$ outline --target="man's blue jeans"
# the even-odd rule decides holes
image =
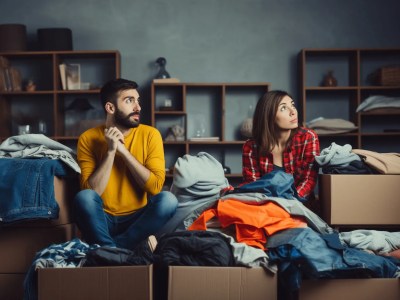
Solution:
[[[87,189],[79,192],[75,197],[73,206],[76,222],[82,234],[85,241],[90,244],[98,244],[101,246],[107,246],[132,249],[140,242],[149,236],[158,232],[167,221],[175,214],[178,202],[176,196],[169,192],[164,191],[150,198],[147,205],[134,213],[122,216],[114,216],[107,213],[103,210],[103,202],[100,196],[93,190]]]

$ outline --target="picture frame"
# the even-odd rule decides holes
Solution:
[[[81,77],[80,70],[80,64],[66,64],[66,84],[67,90],[80,90]]]

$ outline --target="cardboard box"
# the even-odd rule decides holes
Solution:
[[[200,267],[178,266],[170,266],[168,278],[168,300],[202,300],[206,299],[209,300],[268,300],[277,299],[277,276],[266,271],[260,267],[255,268],[233,267]]]
[[[60,209],[58,219],[50,220],[50,225],[58,225],[69,224],[74,222],[72,213],[71,208],[72,202],[75,196],[80,190],[79,185],[79,180],[78,176],[73,177],[68,177],[62,178],[54,177],[54,189],[55,197]]]
[[[400,225],[400,220],[399,216],[400,206],[399,196],[400,194],[400,175],[347,175],[343,174],[327,175],[324,174],[319,176],[319,192],[321,204],[322,217],[329,225]]]
[[[9,300],[22,300],[23,298],[23,283],[25,276],[25,274],[0,274],[0,299]]]
[[[59,268],[38,269],[38,300],[72,300],[119,300],[124,299],[149,300],[153,300],[152,287],[152,281],[153,271],[152,265],[147,266],[130,266],[108,267]]]
[[[74,236],[74,226],[73,224],[50,227],[35,227],[31,228],[13,227],[2,228],[0,236],[0,273],[25,273],[31,265],[35,256],[36,252],[48,247],[48,245],[62,243],[71,240]]]
[[[323,279],[318,280],[303,280],[299,293],[299,300],[335,300],[339,299],[366,300],[375,300],[379,299],[386,300],[400,300],[400,279]]]

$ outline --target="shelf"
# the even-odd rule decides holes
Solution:
[[[185,115],[186,113],[182,111],[154,111],[154,114],[161,115]]]
[[[319,48],[315,49],[306,48],[301,50],[298,56],[300,97],[299,119],[304,123],[319,117],[344,119],[354,123],[358,130],[350,133],[322,135],[319,136],[325,146],[332,142],[349,143],[354,148],[368,147],[369,150],[379,150],[400,149],[400,140],[392,137],[399,137],[400,133],[394,132],[382,132],[387,128],[400,130],[400,110],[393,109],[375,110],[357,113],[356,109],[364,100],[373,95],[380,95],[396,97],[400,97],[400,86],[389,86],[377,85],[376,81],[372,80],[370,75],[383,66],[392,65],[400,65],[400,49],[350,48],[337,49],[333,48],[323,49]],[[322,85],[324,76],[331,70],[338,83],[338,86],[328,87]]]
[[[164,141],[164,149],[167,169],[172,168],[178,158],[186,154],[195,155],[200,152],[207,152],[219,161],[222,165],[231,168],[232,174],[225,175],[233,181],[241,180],[242,149],[245,139],[240,133],[241,124],[249,117],[249,109],[255,107],[259,98],[270,89],[270,83],[151,83],[151,125],[157,128],[165,139],[171,127],[178,124],[185,129],[185,141]],[[191,141],[198,133],[212,137],[219,137],[219,141]],[[171,103],[173,110],[169,111],[161,111],[160,107],[164,105],[166,99]],[[170,183],[172,176],[167,176],[167,185]],[[251,117],[253,112],[251,109]]]
[[[375,110],[368,111],[364,112],[359,112],[360,116],[375,116],[396,115],[400,115],[400,108],[396,109],[394,108],[393,107],[391,112],[390,109],[390,108],[386,108],[385,111]]]
[[[356,137],[360,134],[357,132],[352,132],[350,133],[344,133],[328,134],[320,134],[317,136],[322,137],[353,137],[351,136]]]
[[[27,95],[47,95],[45,94],[51,95],[55,92],[54,91],[42,90],[38,90],[36,91],[30,91],[32,92],[24,91],[0,91],[0,95],[6,96],[10,96]]]
[[[93,89],[89,90],[58,90],[54,93],[61,94],[62,96],[62,94],[66,95],[71,94],[100,94],[100,89]]]
[[[305,87],[305,90],[308,91],[343,91],[341,90],[345,91],[352,90],[356,91],[357,89],[357,87],[341,86],[338,86],[334,87]]]
[[[361,136],[370,137],[382,137],[386,136],[390,137],[395,136],[393,137],[400,136],[400,131],[396,131],[398,132],[385,132],[369,133],[360,133]]]
[[[94,122],[104,118],[104,111],[99,101],[100,87],[109,80],[120,77],[120,53],[115,50],[83,50],[81,51],[46,51],[2,52],[0,55],[8,60],[10,66],[18,70],[21,75],[21,85],[22,91],[0,91],[0,135],[5,138],[18,134],[18,125],[27,124],[31,126],[31,133],[38,133],[38,120],[44,121],[47,126],[46,135],[56,140],[74,145],[82,132],[92,126]],[[60,63],[74,63],[80,64],[80,82],[90,82],[95,89],[85,90],[62,90],[59,68]],[[85,101],[89,102],[91,109],[86,111],[80,110],[72,111],[66,110],[73,101]],[[36,86],[36,91],[25,91],[25,87],[27,80],[32,80]]]
[[[387,90],[399,90],[400,88],[400,86],[359,86],[360,90],[384,90],[382,91]]]

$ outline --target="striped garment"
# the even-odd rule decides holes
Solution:
[[[24,300],[37,300],[38,296],[37,291],[37,275],[36,270],[40,268],[70,268],[81,267],[84,263],[86,255],[89,250],[98,248],[100,246],[96,244],[89,245],[77,238],[61,244],[53,244],[46,248],[38,252],[37,252],[32,264],[25,277],[24,284]]]

